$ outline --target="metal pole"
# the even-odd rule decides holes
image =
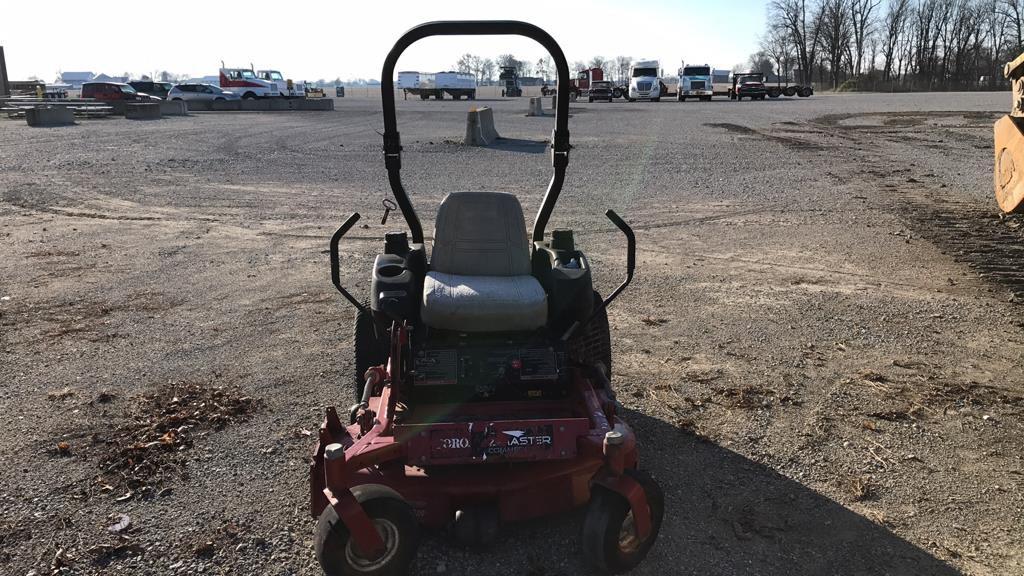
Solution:
[[[8,97],[10,94],[9,84],[3,47],[0,45],[0,97]]]

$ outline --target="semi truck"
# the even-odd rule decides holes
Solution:
[[[593,82],[598,82],[605,81],[603,68],[594,67],[581,70],[576,74],[576,78],[571,80],[570,91],[570,98],[574,100],[580,97],[589,97],[589,92]],[[617,98],[622,97],[625,93],[625,87],[613,86],[613,98]],[[556,89],[544,84],[541,89],[542,95],[546,96],[555,94]]]
[[[681,102],[686,101],[687,98],[697,98],[702,101],[706,101],[711,100],[714,93],[712,70],[710,66],[706,64],[698,65],[688,65],[684,64],[679,70],[679,80],[677,90],[677,100]]]
[[[502,85],[502,97],[522,97],[522,91],[519,81],[518,69],[512,66],[502,66],[499,79]]]
[[[475,100],[477,87],[475,74],[463,73],[450,71],[446,72],[428,73],[413,71],[399,71],[396,86],[403,91],[403,95],[407,98],[408,94],[418,95],[421,100],[427,100],[432,97],[438,100],[444,99],[445,92],[456,100],[466,97],[471,100]]]
[[[222,66],[219,71],[219,87],[229,90],[245,99],[250,99],[274,97],[278,97],[282,95],[276,83],[258,77],[252,68],[228,68]]]
[[[667,96],[667,90],[660,78],[660,66],[658,60],[649,60],[645,61],[635,61],[631,64],[629,74],[630,78],[629,82],[627,98],[630,103],[639,100],[649,100],[653,102],[658,102],[662,96]]]
[[[285,79],[280,71],[274,70],[260,70],[255,72],[258,78],[276,84],[281,96],[288,98],[303,98],[306,94],[305,85],[301,82],[295,82],[291,79]]]

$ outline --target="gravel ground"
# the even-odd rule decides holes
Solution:
[[[636,228],[639,245],[637,279],[610,311],[615,357],[614,383],[641,440],[641,460],[665,488],[668,511],[659,542],[636,574],[1024,574],[1022,433],[1024,417],[1019,219],[1000,219],[991,194],[991,123],[1009,106],[1006,93],[821,96],[753,102],[573,104],[570,126],[575,147],[554,226],[575,228],[606,292],[624,272],[621,237],[601,213],[613,207]],[[380,201],[389,190],[379,152],[380,106],[372,99],[348,98],[332,113],[206,113],[145,123],[110,118],[58,129],[30,129],[20,121],[0,121],[0,383],[0,572],[7,574],[316,574],[305,462],[324,406],[350,399],[352,312],[330,286],[325,251],[331,231],[353,210],[365,218],[343,247],[345,282],[362,294],[371,259],[381,246]],[[526,100],[490,100],[503,143],[487,150],[460,146],[467,102],[399,101],[405,180],[428,230],[438,201],[450,190],[481,189],[520,192],[527,214],[537,210],[551,169],[543,142],[554,122],[525,116]],[[457,548],[441,533],[426,536],[414,568],[415,574],[581,575],[578,536],[581,512],[504,528],[498,543],[486,551]]]

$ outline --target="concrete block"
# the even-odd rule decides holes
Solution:
[[[30,126],[38,127],[41,126],[51,126],[72,125],[75,123],[74,114],[72,110],[63,106],[38,106],[25,111],[26,122]]]
[[[125,106],[125,118],[135,120],[152,120],[161,118],[161,107],[160,103],[154,102],[152,103],[130,103]]]
[[[236,111],[243,110],[242,104],[245,102],[259,102],[256,100],[215,100],[213,101],[208,101],[210,106],[209,110],[216,111]]]
[[[529,110],[526,116],[545,116],[546,114],[543,108],[543,97],[530,97],[530,103]]]
[[[162,101],[159,103],[161,116],[187,116],[188,108],[185,101]]]
[[[468,114],[464,144],[475,146],[486,146],[491,144],[496,141],[499,137],[494,124],[493,109],[486,107],[481,108],[471,108]]]

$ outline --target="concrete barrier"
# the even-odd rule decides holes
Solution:
[[[530,103],[529,110],[527,115],[532,117],[537,116],[545,116],[546,114],[543,107],[543,98],[539,97],[530,97]]]
[[[194,111],[322,111],[331,111],[335,109],[333,99],[300,99],[269,98],[264,99],[217,101],[200,100],[196,101],[188,101],[188,111]]]
[[[236,111],[243,110],[242,106],[243,102],[249,102],[251,101],[235,100],[215,100],[213,101],[206,101],[202,103],[209,105],[209,110],[216,111]]]
[[[161,116],[187,116],[188,108],[185,101],[162,101],[159,103]]]
[[[491,144],[499,138],[494,125],[493,109],[487,107],[470,109],[468,113],[464,144],[475,146],[486,146]]]
[[[39,106],[25,110],[25,116],[27,124],[34,127],[51,126],[72,125],[75,123],[73,110],[62,106]]]
[[[130,103],[125,106],[125,118],[133,120],[152,120],[161,118],[161,108],[160,103],[154,102],[152,103]]]

